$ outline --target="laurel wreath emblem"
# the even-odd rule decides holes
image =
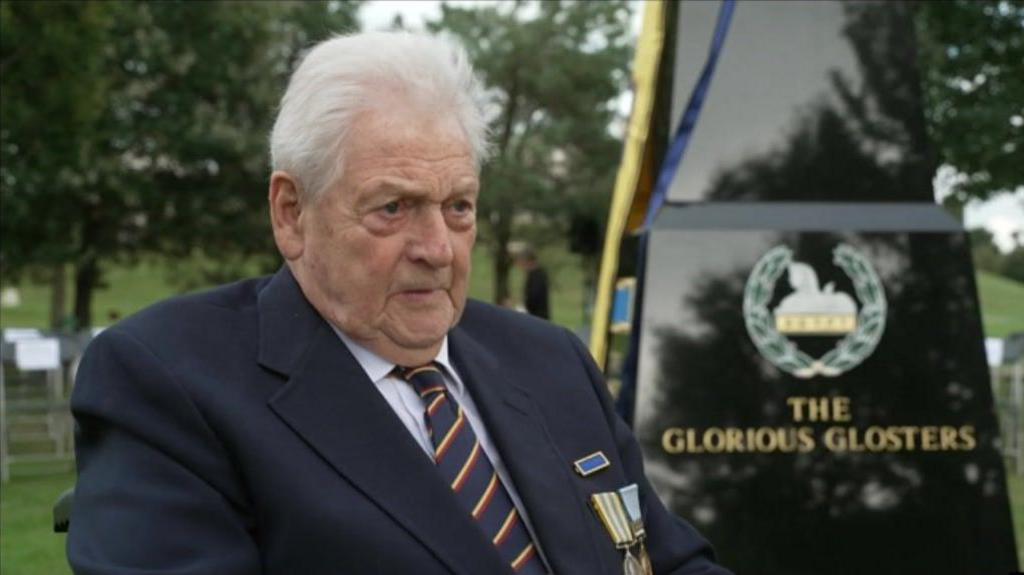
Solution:
[[[777,280],[787,269],[792,260],[792,251],[784,246],[778,246],[772,249],[757,262],[745,287],[743,309],[747,330],[757,349],[769,362],[798,378],[807,379],[819,374],[828,377],[835,377],[857,366],[874,351],[884,331],[886,321],[887,303],[880,280],[869,262],[849,245],[841,244],[833,250],[833,263],[842,269],[852,280],[857,298],[861,305],[858,315],[858,327],[839,341],[833,349],[816,359],[799,349],[795,343],[776,330],[772,316],[767,306],[772,297]]]

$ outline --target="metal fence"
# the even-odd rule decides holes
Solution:
[[[7,482],[13,474],[42,474],[67,471],[73,467],[73,424],[69,408],[69,398],[75,372],[85,345],[91,339],[92,333],[76,335],[54,335],[31,330],[19,330],[16,338],[7,332],[0,348],[2,367],[0,371],[0,480]]]
[[[1018,475],[1024,475],[1024,359],[1020,359],[1013,364],[996,366],[991,368],[992,389],[1001,430],[1003,454],[1007,462],[1007,470]]]

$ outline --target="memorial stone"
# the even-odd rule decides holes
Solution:
[[[887,2],[739,2],[702,115],[670,189],[669,201],[650,230],[644,276],[634,425],[643,448],[649,477],[667,506],[696,525],[714,543],[721,562],[738,573],[785,575],[926,573],[956,575],[1009,573],[1018,567],[968,239],[959,224],[934,203],[931,180],[935,167],[924,130],[909,4]],[[702,2],[675,6],[672,119],[676,121],[702,65],[720,3]]]

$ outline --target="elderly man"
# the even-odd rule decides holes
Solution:
[[[68,544],[69,561],[79,573],[254,574],[380,574],[621,573],[625,564],[659,573],[725,573],[712,563],[709,546],[691,527],[667,513],[644,479],[638,446],[613,411],[604,383],[586,351],[570,333],[539,320],[466,299],[486,129],[479,88],[463,50],[448,41],[424,35],[377,33],[334,38],[313,48],[292,76],[272,133],[269,205],[275,241],[287,264],[276,274],[161,303],[109,329],[94,341],[82,363],[72,403],[77,422],[79,479]],[[594,493],[610,492],[637,483],[645,539],[628,550],[618,547],[590,503]]]

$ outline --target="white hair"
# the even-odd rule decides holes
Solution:
[[[358,114],[376,108],[387,92],[386,105],[393,106],[397,94],[398,101],[425,113],[454,116],[464,132],[477,167],[486,159],[488,152],[488,133],[485,112],[486,98],[483,85],[475,75],[463,46],[451,37],[405,32],[371,32],[336,36],[313,47],[292,74],[270,136],[271,169],[285,171],[298,180],[300,192],[305,197],[316,199],[341,176],[343,147],[347,132]]]

